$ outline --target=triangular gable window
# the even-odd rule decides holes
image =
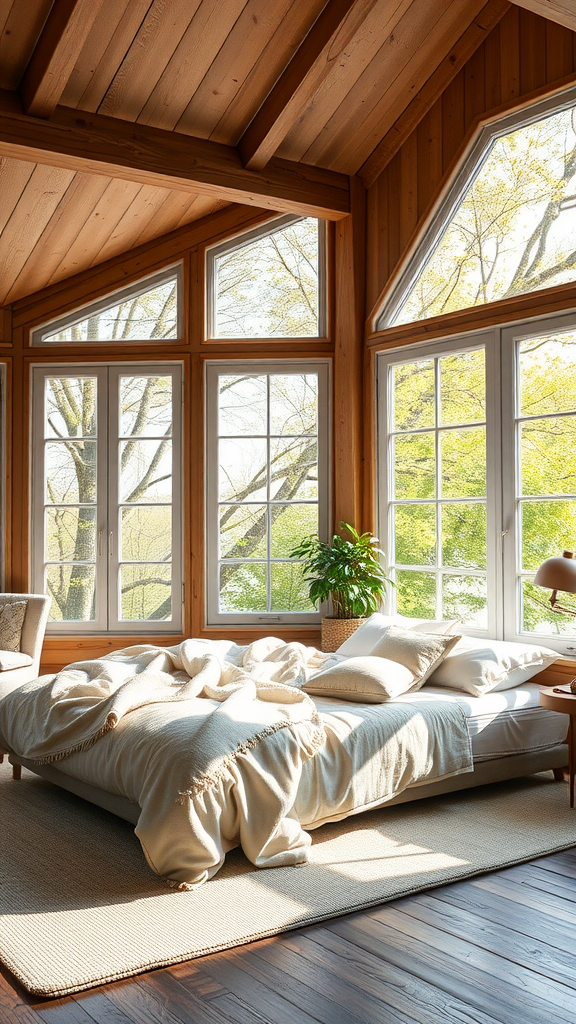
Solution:
[[[576,280],[576,88],[517,112],[482,128],[448,195],[426,227],[423,237],[401,273],[377,322],[377,329],[424,319]]]
[[[181,337],[179,321],[181,267],[173,267],[96,301],[37,328],[32,334],[32,344],[122,342],[176,340]]]

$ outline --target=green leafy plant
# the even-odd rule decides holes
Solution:
[[[349,524],[341,522],[341,527],[348,531],[353,540],[348,540],[336,534],[330,544],[320,541],[316,535],[306,538],[291,552],[291,556],[300,559],[304,568],[304,577],[309,586],[310,598],[315,605],[332,598],[334,618],[344,619],[364,617],[375,611],[388,583],[392,585],[378,558],[383,553],[378,546],[379,540],[367,532],[361,535]]]

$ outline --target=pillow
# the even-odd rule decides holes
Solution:
[[[409,690],[417,690],[440,664],[460,639],[459,635],[448,636],[439,634],[424,633],[391,625],[371,651],[371,655],[395,661],[412,671],[413,682]]]
[[[27,601],[12,602],[7,600],[0,601],[0,650],[14,652],[18,652],[20,648],[21,633],[26,611]]]
[[[29,666],[33,664],[33,658],[21,652],[0,650],[0,672],[9,671],[15,669]]]
[[[430,632],[443,634],[451,632],[459,620],[431,620],[411,619],[402,615],[390,616],[375,612],[338,648],[336,653],[349,657],[373,654],[373,648],[385,634],[391,625],[396,625],[417,630],[426,633]]]
[[[510,689],[520,685],[561,657],[560,653],[539,645],[466,637],[460,639],[453,651],[428,679],[431,684],[448,687],[477,696],[493,691]]]
[[[380,703],[395,697],[411,689],[414,681],[414,674],[409,668],[389,659],[372,656],[350,658],[313,676],[303,687],[308,694],[335,698],[362,703]]]

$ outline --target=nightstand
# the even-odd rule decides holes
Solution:
[[[568,745],[569,749],[569,779],[570,807],[574,808],[574,780],[576,768],[575,731],[574,720],[576,716],[576,694],[562,693],[555,692],[554,688],[542,688],[540,692],[540,703],[543,708],[569,715]]]

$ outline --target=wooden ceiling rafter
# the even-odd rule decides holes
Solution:
[[[314,94],[330,73],[343,51],[348,45],[378,0],[329,0],[312,28],[298,49],[239,141],[238,149],[246,167],[255,170],[263,169],[312,101]]]
[[[576,32],[576,5],[574,0],[514,0],[516,5],[571,30]]]
[[[178,133],[79,110],[57,107],[50,121],[30,117],[18,110],[14,94],[1,93],[0,98],[0,155],[80,171],[102,174],[147,185],[205,195],[221,200],[333,220],[338,220],[349,213],[349,180],[346,175],[299,163],[277,159],[271,160],[263,173],[244,168],[236,148]]]
[[[357,173],[367,188],[372,185],[436,101],[502,18],[511,7],[511,0],[489,0],[438,66],[362,166]]]
[[[77,60],[102,5],[103,0],[56,0],[52,8],[31,57],[19,89],[24,110],[27,114],[41,118],[49,118],[58,105]]]

